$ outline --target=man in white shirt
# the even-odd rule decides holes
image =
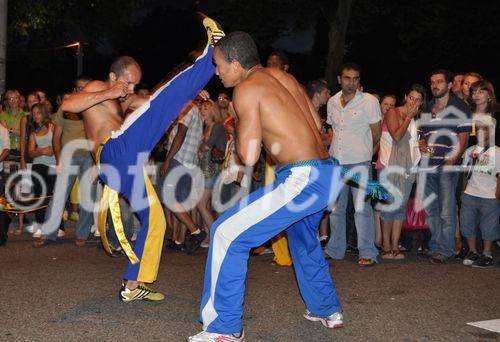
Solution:
[[[356,176],[366,181],[371,178],[371,161],[374,150],[379,141],[381,133],[381,115],[379,103],[375,97],[369,94],[358,90],[360,82],[360,68],[351,62],[343,66],[337,80],[341,87],[341,91],[336,94],[328,101],[327,108],[328,116],[327,123],[331,125],[333,130],[333,138],[329,153],[338,160],[343,167],[353,171],[351,177]],[[352,194],[355,204],[355,221],[358,238],[359,260],[359,265],[363,267],[372,266],[376,263],[378,252],[374,244],[375,232],[373,210],[369,202],[364,201],[365,191],[349,186],[344,186],[330,215],[331,235],[330,240],[325,249],[325,253],[334,259],[343,259],[346,248],[346,210],[349,193]]]

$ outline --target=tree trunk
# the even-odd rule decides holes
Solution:
[[[337,89],[337,81],[336,77],[338,74],[342,65],[345,52],[345,38],[348,25],[350,18],[352,6],[354,0],[338,0],[337,10],[333,11],[328,19],[329,25],[329,44],[328,51],[325,74],[325,78],[332,89]]]
[[[0,0],[0,94],[3,94],[5,92],[6,78],[6,60],[7,38],[7,6],[8,0]]]

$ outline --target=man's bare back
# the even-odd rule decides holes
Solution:
[[[321,141],[320,132],[320,119],[302,86],[297,82],[293,76],[275,68],[263,68],[259,65],[249,70],[247,78],[236,86],[233,99],[235,109],[239,117],[238,132],[240,136],[239,142],[241,148],[252,148],[248,145],[254,139],[261,140],[265,148],[278,164],[287,164],[306,160],[327,158],[328,154]]]

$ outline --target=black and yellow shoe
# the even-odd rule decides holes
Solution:
[[[135,289],[131,290],[126,287],[123,283],[119,293],[119,299],[124,302],[130,302],[135,300],[154,301],[162,301],[166,297],[162,294],[154,291],[143,283],[139,283]]]
[[[198,11],[198,15],[202,21],[203,25],[205,28],[207,32],[208,39],[208,43],[211,45],[215,45],[219,40],[225,36],[225,34],[220,25],[214,20],[208,17],[204,14]]]

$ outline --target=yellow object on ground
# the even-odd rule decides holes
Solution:
[[[275,255],[274,260],[277,265],[284,266],[292,266],[292,260],[290,255],[286,233],[282,232],[272,239],[272,248]],[[274,168],[270,163],[270,158],[266,157],[265,173],[265,177],[264,181],[266,186],[273,183],[275,179],[275,175]]]
[[[78,204],[80,203],[79,188],[79,179],[77,176],[76,178],[72,188],[70,196],[70,203],[73,204]]]

